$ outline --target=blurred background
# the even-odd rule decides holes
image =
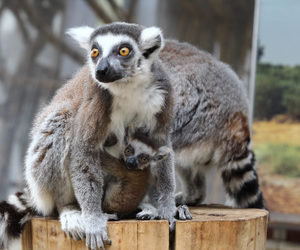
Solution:
[[[84,25],[94,27],[115,21],[135,22],[147,26],[156,26],[161,27],[166,38],[173,38],[193,44],[211,53],[216,58],[228,63],[238,74],[245,84],[248,91],[251,104],[250,112],[253,123],[253,142],[258,161],[258,171],[263,192],[271,214],[268,235],[268,249],[300,249],[300,50],[299,46],[300,42],[300,0],[294,0],[129,0],[0,0],[0,193],[0,200],[23,188],[22,172],[24,157],[28,144],[28,136],[33,119],[37,111],[47,103],[58,88],[78,70],[85,62],[84,51],[77,47],[65,34],[67,28]],[[205,203],[224,203],[224,193],[220,176],[216,170],[211,170],[208,174],[208,192]]]

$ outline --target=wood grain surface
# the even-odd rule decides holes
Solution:
[[[264,210],[254,209],[234,209],[217,205],[204,206],[195,207],[189,207],[194,219],[189,221],[176,221],[175,244],[175,250],[193,250],[197,249],[202,250],[235,250],[264,250],[266,247],[266,238],[268,218],[268,212]],[[167,220],[140,221],[136,220],[123,220],[121,221],[108,222],[108,235],[112,242],[111,246],[105,246],[106,250],[169,250],[169,227]],[[68,238],[61,229],[60,222],[54,218],[34,218],[31,222],[27,223],[22,234],[22,250],[51,250],[55,249],[66,250],[86,250],[85,241],[76,241]]]

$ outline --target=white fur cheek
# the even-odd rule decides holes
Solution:
[[[90,73],[94,81],[95,80],[99,85],[99,82],[96,78],[96,66],[95,64],[89,56],[87,63],[88,61],[89,69]]]

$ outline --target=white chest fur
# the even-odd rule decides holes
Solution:
[[[151,132],[154,128],[156,124],[156,120],[155,116],[162,108],[164,104],[164,94],[163,90],[159,89],[157,85],[154,84],[146,86],[136,86],[135,88],[131,88],[130,85],[128,86],[118,93],[114,94],[113,108],[111,116],[110,133],[114,133],[118,139],[118,143],[112,147],[106,147],[105,150],[109,153],[115,157],[119,157],[122,149],[123,141],[125,134],[125,130],[129,125],[133,128],[144,127]]]

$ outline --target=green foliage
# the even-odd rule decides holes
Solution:
[[[271,171],[273,173],[295,178],[300,177],[300,146],[296,146],[279,144],[263,144],[256,148],[255,152],[258,162],[263,164],[267,164]]]
[[[286,113],[295,117],[300,116],[300,66],[295,66],[293,67],[277,65],[265,64],[258,64],[256,82],[255,116],[256,118],[261,119],[271,119],[274,115]]]
[[[295,117],[300,115],[300,80],[298,84],[299,85],[293,84],[291,84],[284,93],[282,99],[282,104],[286,107],[287,113],[288,113]]]

